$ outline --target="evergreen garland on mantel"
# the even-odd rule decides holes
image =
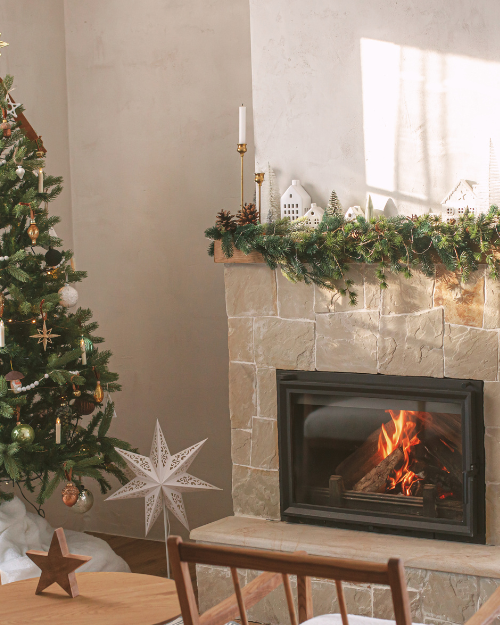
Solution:
[[[233,231],[226,231],[221,225],[206,229],[205,236],[212,240],[207,253],[214,256],[214,241],[220,240],[224,256],[229,259],[233,254],[233,246],[244,253],[259,252],[271,269],[280,268],[286,277],[293,282],[313,283],[348,296],[352,305],[357,304],[353,281],[347,277],[348,265],[354,263],[378,264],[377,273],[381,288],[387,288],[386,271],[401,273],[411,279],[413,269],[431,277],[434,272],[434,262],[443,263],[447,269],[460,273],[462,281],[466,281],[480,262],[488,265],[491,278],[499,279],[500,242],[499,229],[500,209],[493,205],[487,214],[476,215],[467,211],[455,221],[443,222],[440,216],[429,214],[411,218],[402,215],[388,218],[383,216],[367,221],[362,215],[351,221],[346,220],[343,215],[326,215],[316,229],[312,229],[301,220],[290,222],[288,218],[265,224],[239,226]]]

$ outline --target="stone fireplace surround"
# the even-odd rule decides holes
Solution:
[[[225,280],[229,335],[229,397],[232,443],[234,516],[194,530],[190,537],[201,542],[293,551],[304,548],[308,553],[386,561],[389,556],[400,556],[405,561],[414,623],[464,623],[500,584],[500,393],[499,366],[500,283],[490,279],[484,266],[462,285],[455,274],[438,265],[433,279],[416,272],[411,280],[388,273],[388,290],[380,290],[373,266],[352,265],[349,274],[355,282],[359,302],[352,308],[346,298],[312,286],[290,283],[283,275],[260,264],[225,264]],[[283,523],[280,521],[277,434],[276,369],[312,370],[478,379],[484,381],[487,545],[474,545]],[[353,584],[345,590],[350,613],[393,619],[388,588]],[[228,570],[202,566],[198,568],[200,610],[204,610],[233,592]],[[250,612],[251,619],[265,623],[289,623],[283,590],[279,588]],[[315,614],[337,611],[334,585],[324,581],[313,582]],[[242,570],[242,581],[249,581],[254,574]]]

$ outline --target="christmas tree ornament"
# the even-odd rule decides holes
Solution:
[[[95,409],[95,404],[88,397],[82,395],[82,396],[78,397],[73,404],[73,407],[76,411],[78,415],[83,416],[89,415],[93,413]]]
[[[62,500],[68,507],[72,507],[76,502],[79,494],[79,490],[72,480],[73,468],[70,468],[68,472],[65,468],[64,469],[64,474],[67,482],[65,487],[62,490]],[[64,467],[66,466],[66,463],[64,463]]]
[[[42,343],[43,345],[44,351],[46,351],[48,343],[52,343],[52,339],[61,336],[57,334],[53,334],[51,329],[47,329],[46,325],[46,321],[44,318],[43,321],[42,330],[37,330],[37,334],[31,335],[31,338],[34,338],[38,339],[38,344]]]
[[[231,215],[230,211],[221,210],[216,217],[216,225],[219,229],[230,232],[235,232],[237,225],[234,216]]]
[[[48,267],[55,267],[59,265],[63,259],[62,253],[49,246],[49,249],[45,255],[45,262]]]
[[[327,216],[331,217],[342,214],[342,206],[335,191],[332,190],[328,204],[326,208],[326,212]]]
[[[106,390],[105,397],[105,409],[107,408],[108,404],[112,402],[111,396],[108,390]],[[117,418],[116,408],[115,407],[113,403],[113,418]]]
[[[104,396],[104,392],[102,388],[101,384],[99,380],[97,380],[96,384],[96,388],[94,392],[94,397],[97,403],[100,404],[102,403]]]
[[[44,173],[43,166],[41,165],[38,170],[38,193],[43,193],[44,191]],[[43,158],[45,155],[44,151],[40,150],[40,146],[36,153],[36,157],[39,159]],[[38,140],[37,143],[38,145]]]
[[[67,283],[60,289],[59,288],[60,304],[65,307],[68,308],[75,306],[78,300],[78,293],[76,289],[75,289]]]
[[[76,376],[72,376],[71,379],[72,386],[73,392],[73,396],[75,397],[79,397],[81,396],[81,392],[78,387],[73,381],[73,378]]]
[[[79,492],[79,494],[76,503],[72,506],[71,510],[77,513],[82,514],[86,513],[93,507],[94,501],[94,497],[92,493],[88,488],[82,487]]]
[[[187,473],[189,467],[206,441],[202,441],[174,455],[170,453],[158,420],[157,423],[151,449],[150,457],[144,456],[125,450],[115,448],[125,461],[128,466],[136,475],[134,479],[106,499],[113,500],[141,497],[145,498],[145,526],[146,536],[163,509],[165,516],[167,509],[171,511],[184,527],[189,528],[182,497],[182,493],[209,489],[216,490],[220,489]]]
[[[63,528],[59,528],[54,531],[48,552],[33,550],[26,551],[26,555],[42,570],[35,593],[37,595],[56,582],[70,597],[74,598],[79,595],[79,591],[75,573],[74,571],[93,558],[90,556],[78,555],[70,553],[67,544]]]
[[[20,406],[17,406],[16,411],[16,425],[13,429],[11,433],[12,441],[21,444],[31,444],[35,437],[35,433],[33,429],[30,425],[20,423]]]
[[[11,371],[5,376],[5,380],[10,383],[11,390],[15,393],[19,393],[22,387],[21,381],[25,376],[21,372],[15,371]]]
[[[59,417],[57,417],[56,422],[55,432],[56,434],[56,444],[61,444],[61,421]]]
[[[254,203],[246,203],[240,210],[237,215],[238,221],[238,225],[241,226],[250,224],[257,225],[259,221],[259,216]]]
[[[21,180],[23,179],[25,173],[25,169],[20,165],[17,165],[16,169],[16,173]]]
[[[84,367],[87,363],[86,352],[86,350],[84,338],[83,335],[80,339],[81,360],[83,366],[84,364]]]
[[[31,208],[30,213],[30,225],[27,231],[27,233],[31,240],[33,246],[34,245],[35,245],[40,233],[39,229],[36,223],[33,210]]]
[[[2,107],[2,111],[3,119],[2,124],[0,124],[0,129],[2,129],[3,137],[7,138],[11,137],[12,132],[11,127],[11,123],[7,121],[7,111],[3,108]]]

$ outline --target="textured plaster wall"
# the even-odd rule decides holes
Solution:
[[[239,157],[236,151],[239,104],[243,102],[251,109],[251,83],[249,10],[247,0],[146,0],[139,4],[130,0],[87,1],[63,0],[28,1],[18,0],[0,5],[0,33],[11,45],[0,56],[0,69],[16,73],[18,87],[14,95],[26,104],[28,117],[43,138],[49,153],[49,169],[65,176],[65,192],[52,208],[65,219],[57,231],[70,247],[73,233],[77,268],[88,271],[88,280],[78,287],[81,305],[92,308],[107,348],[113,350],[112,368],[119,372],[124,391],[116,398],[118,419],[113,422],[110,434],[127,440],[148,456],[155,423],[159,418],[172,453],[208,437],[208,441],[191,468],[194,473],[225,490],[218,492],[187,494],[184,501],[192,528],[231,514],[231,474],[228,387],[227,324],[224,301],[223,268],[207,258],[203,230],[213,223],[215,213],[221,208],[237,210],[239,203]],[[104,503],[93,481],[88,482],[98,501],[86,517],[75,516],[56,494],[46,506],[48,520],[55,525],[133,536],[144,536],[144,499]],[[251,115],[248,130],[247,178],[248,200],[252,197],[253,156]],[[149,536],[162,539],[164,526],[159,520]],[[186,534],[175,520],[171,531]]]
[[[292,178],[300,179],[315,201],[324,206],[333,187],[344,206],[364,205],[367,192],[372,194],[375,208],[383,209],[389,196],[406,213],[428,212],[429,207],[436,208],[460,177],[482,183],[488,179],[489,139],[500,151],[500,41],[496,33],[500,17],[500,4],[494,0],[402,0],[394,3],[383,0],[316,0],[313,4],[297,0],[250,0],[256,159],[260,168],[271,162],[283,193]]]

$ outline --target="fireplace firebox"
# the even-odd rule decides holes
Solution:
[[[421,537],[485,543],[485,507],[483,381],[320,372],[277,371],[281,509],[282,520]]]

